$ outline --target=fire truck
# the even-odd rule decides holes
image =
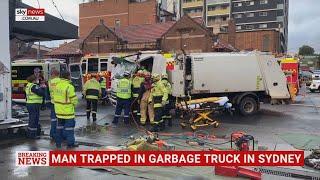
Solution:
[[[59,71],[63,71],[67,70],[67,66],[64,59],[20,59],[22,60],[17,60],[12,63],[12,100],[17,103],[24,103],[26,102],[25,91],[25,87],[27,83],[27,78],[34,73],[33,69],[38,68],[41,70],[41,74],[47,82],[50,78],[50,73],[52,69],[55,69]]]
[[[299,91],[299,63],[298,59],[293,58],[289,57],[291,58],[284,58],[280,60],[281,68],[284,72],[286,76],[287,80],[288,86],[292,86],[294,91],[293,93],[297,95]]]

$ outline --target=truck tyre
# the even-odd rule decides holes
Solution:
[[[313,93],[316,91],[312,89],[311,90],[310,88],[310,92]]]
[[[238,107],[241,115],[246,116],[254,114],[258,111],[258,103],[254,98],[250,97],[245,97],[241,99]]]

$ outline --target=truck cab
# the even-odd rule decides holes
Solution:
[[[312,92],[319,91],[320,93],[320,74],[312,74],[312,81],[310,86],[309,87],[310,92]]]
[[[25,87],[27,83],[26,79],[34,73],[33,70],[38,67],[41,71],[41,75],[44,77],[45,81],[48,81],[51,77],[50,73],[52,69],[57,69],[55,70],[62,71],[67,70],[67,66],[65,60],[63,59],[24,59],[20,60],[17,60],[12,63],[12,100],[17,103],[26,103]]]

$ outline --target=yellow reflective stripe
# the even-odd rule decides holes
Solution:
[[[58,113],[55,115],[62,116],[74,116],[74,114],[58,114]]]
[[[59,104],[66,105],[71,104],[73,103],[66,103],[62,102],[54,101],[54,103]]]
[[[12,83],[20,84],[24,83],[28,83],[27,80],[12,80]]]

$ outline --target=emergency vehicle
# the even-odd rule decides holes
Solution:
[[[98,81],[101,77],[105,78],[106,82],[106,87],[107,91],[110,88],[111,84],[111,79],[110,81],[111,73],[111,60],[109,60],[109,56],[107,55],[94,55],[90,54],[83,57],[82,56],[80,63],[75,63],[69,64],[69,67],[71,74],[72,81],[78,91],[82,89],[82,85],[92,76],[96,76]]]
[[[292,86],[293,88],[293,93],[297,95],[299,91],[299,63],[298,59],[292,58],[285,58],[280,60],[281,66],[281,68],[284,72],[286,76],[287,80],[288,86]]]
[[[50,73],[52,69],[55,69],[59,71],[63,71],[67,70],[67,66],[65,60],[63,59],[20,59],[22,60],[17,60],[12,63],[12,100],[15,102],[20,103],[24,103],[26,102],[25,91],[25,87],[27,83],[27,78],[34,73],[34,69],[38,67],[41,71],[41,74],[47,82],[51,77]]]

